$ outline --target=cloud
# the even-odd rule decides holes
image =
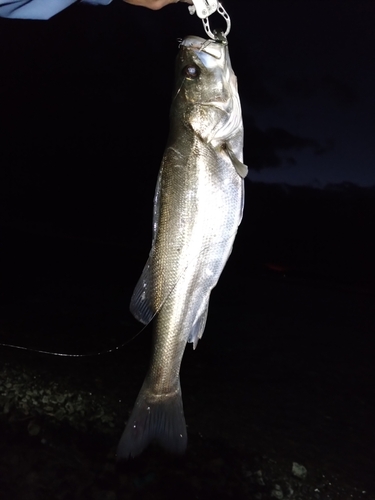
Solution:
[[[298,136],[291,133],[284,129],[272,127],[263,131],[254,125],[246,127],[245,142],[245,162],[251,168],[258,170],[268,167],[279,167],[284,163],[284,158],[279,152],[300,151],[304,149],[310,149],[316,154],[321,154],[328,150],[329,146],[323,146],[313,139]],[[285,160],[289,164],[295,165],[298,161],[289,153]]]
[[[327,138],[324,144],[317,144],[317,146],[314,151],[314,154],[319,155],[325,154],[333,149],[335,145],[335,142],[333,138],[329,138],[328,140]]]
[[[267,82],[269,76],[263,67],[258,65],[259,66],[254,67],[249,64],[243,65],[239,60],[237,64],[233,63],[234,67],[236,67],[236,74],[238,78],[240,94],[243,107],[258,108],[271,108],[277,106],[280,101],[279,97],[275,95],[273,91],[271,91]]]
[[[337,104],[346,105],[350,105],[356,102],[358,99],[357,93],[353,87],[331,75],[325,75],[321,80],[321,86],[322,90],[326,92]]]
[[[300,77],[291,77],[285,80],[281,85],[282,90],[286,93],[287,96],[305,100],[316,97],[321,98],[327,97],[337,105],[342,106],[348,106],[358,101],[358,96],[355,88],[335,77],[329,74],[317,77],[312,76]]]

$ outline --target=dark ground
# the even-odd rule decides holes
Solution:
[[[236,248],[213,295],[206,331],[195,352],[188,346],[184,358],[181,377],[189,441],[187,454],[179,459],[168,457],[157,449],[149,449],[139,459],[121,464],[115,462],[115,449],[147,368],[150,327],[120,351],[98,357],[69,359],[2,348],[1,352],[0,395],[1,408],[0,431],[0,497],[16,499],[76,499],[168,498],[311,499],[375,499],[374,372],[373,336],[375,324],[374,293],[369,289],[325,281],[298,279],[292,276],[247,270],[240,251],[236,260]],[[13,257],[2,282],[1,341],[35,348],[68,352],[94,352],[113,347],[132,337],[141,329],[126,310],[137,269],[129,270],[129,279],[114,272],[130,249],[119,245],[107,245],[70,239],[43,237],[10,230],[3,232],[6,254]],[[294,461],[307,469],[306,478],[299,478],[291,473]],[[138,267],[142,258],[133,256]]]

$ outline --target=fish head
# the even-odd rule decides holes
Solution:
[[[242,119],[240,102],[238,94],[237,79],[232,68],[227,44],[219,41],[209,40],[194,36],[189,36],[181,42],[176,64],[176,83],[171,115],[176,114],[184,124],[193,128],[194,132],[204,140],[211,143],[214,147],[241,131],[242,134]]]

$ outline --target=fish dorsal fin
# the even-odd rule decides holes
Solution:
[[[155,273],[155,247],[153,246],[150,252],[148,259],[141,275],[137,283],[131,298],[130,307],[130,311],[136,319],[145,325],[150,323],[160,310],[164,303],[173,291],[179,281],[184,275],[192,263],[194,263],[200,254],[192,255],[179,276],[167,285],[165,283],[161,288],[159,283],[163,273],[162,269]],[[196,333],[192,333],[190,342],[194,342],[195,347],[203,332],[205,321],[203,321],[202,328],[196,327]]]
[[[180,274],[176,276],[174,280],[167,285],[160,286],[161,277],[163,276],[163,269],[155,270],[155,248],[153,244],[146,264],[135,288],[130,303],[130,311],[136,319],[145,325],[149,324],[157,314],[180,280],[185,274],[191,264],[193,264],[199,256],[199,254],[192,254],[190,259],[186,262],[186,266],[182,269]],[[189,338],[189,342],[193,342],[195,348],[199,339],[202,336],[206,320],[208,307],[208,303],[204,307],[201,305],[196,315],[197,320]],[[238,226],[236,226],[234,233],[230,234],[223,238],[200,249],[204,253],[207,248],[216,245],[221,245],[224,240],[230,239],[236,234]],[[238,224],[243,216],[241,215]]]
[[[148,325],[157,313],[161,306],[155,303],[154,295],[155,285],[155,278],[153,272],[154,245],[159,224],[159,214],[161,187],[161,170],[158,175],[154,199],[153,227],[152,242],[152,247],[148,259],[132,295],[130,305],[130,311],[137,320],[145,325]]]
[[[240,161],[232,150],[229,146],[225,146],[227,147],[225,149],[228,155],[232,162],[234,167],[241,178],[245,178],[248,174],[248,168],[245,164]]]
[[[152,267],[152,255],[150,255],[143,270],[142,274],[138,281],[131,298],[130,306],[130,310],[132,314],[137,320],[146,325],[150,323],[153,318],[158,311],[153,304],[153,292],[154,288],[153,284]]]

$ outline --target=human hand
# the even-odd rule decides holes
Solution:
[[[153,10],[158,10],[169,4],[176,3],[179,1],[187,3],[192,4],[192,0],[122,0],[125,2],[134,5],[146,7]]]

